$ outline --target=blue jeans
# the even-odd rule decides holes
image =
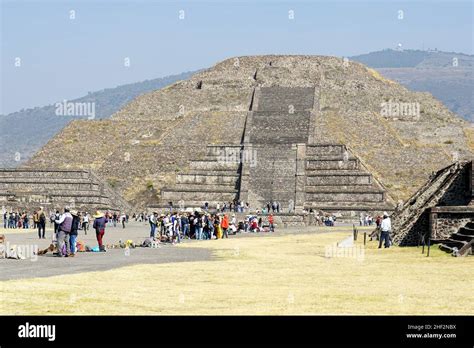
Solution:
[[[152,224],[154,223],[150,224],[151,229],[150,232],[150,237],[154,238],[155,236],[156,224]]]
[[[187,235],[189,231],[189,224],[184,224],[183,227],[183,237],[184,239]]]
[[[195,231],[196,237],[194,237],[198,240],[201,240],[202,238],[202,227],[196,227],[196,233]]]
[[[390,247],[390,243],[389,232],[383,232],[382,230],[379,244],[379,248],[381,248],[383,240],[384,242],[385,240],[384,247],[386,248]]]
[[[75,254],[76,252],[76,243],[77,235],[71,235],[69,236],[70,240],[70,250],[72,254]]]
[[[175,234],[177,238],[177,242],[179,243],[181,242],[181,238],[179,230],[177,230],[173,233]]]

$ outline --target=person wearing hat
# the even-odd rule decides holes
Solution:
[[[384,242],[385,240],[384,245],[385,249],[390,247],[390,240],[391,224],[391,220],[389,217],[387,212],[384,212],[380,227],[381,231],[381,235],[378,248],[381,248],[383,240]]]
[[[71,210],[70,212],[73,218],[71,228],[71,230],[69,234],[70,244],[70,257],[74,257],[76,252],[76,241],[78,233],[78,229],[80,224],[80,218],[79,213],[75,210]]]
[[[98,242],[99,248],[100,251],[104,252],[106,251],[102,241],[105,233],[105,228],[108,221],[104,214],[99,211],[95,211],[97,212],[93,215],[94,219],[93,228],[95,229],[96,233],[96,237]]]
[[[57,256],[62,257],[62,256],[69,256],[68,255],[70,251],[70,247],[69,243],[70,239],[69,233],[71,232],[72,223],[73,219],[72,215],[71,215],[69,207],[65,207],[64,212],[59,218],[54,221],[58,228],[57,240],[58,246],[58,252]],[[66,247],[64,255],[63,254],[63,250],[65,244]]]

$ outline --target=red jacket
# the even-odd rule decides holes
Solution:
[[[227,229],[229,227],[229,223],[227,215],[224,215],[223,219],[221,223],[222,228]]]

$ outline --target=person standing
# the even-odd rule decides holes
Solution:
[[[41,209],[37,212],[38,218],[38,224],[37,222],[38,230],[38,235],[40,239],[45,239],[45,230],[46,220],[46,216],[42,208],[39,208]]]
[[[76,241],[80,224],[80,217],[78,212],[74,210],[71,210],[71,214],[73,218],[72,222],[71,229],[69,236],[70,240],[70,252],[69,257],[74,257],[76,253]]]
[[[181,227],[183,234],[183,239],[188,237],[188,240],[190,236],[188,236],[189,232],[189,218],[187,214],[183,214],[183,215],[181,218]]]
[[[383,217],[380,228],[381,230],[381,235],[378,248],[381,248],[382,244],[383,241],[384,243],[384,247],[389,249],[390,245],[390,240],[391,224],[391,220],[387,212],[383,212]]]
[[[229,223],[227,214],[224,214],[224,216],[221,223],[222,228],[223,232],[223,234],[222,238],[228,238],[228,233]]]
[[[34,211],[33,216],[33,228],[36,229],[38,228],[38,224],[39,220],[38,212],[36,211]]]
[[[95,215],[93,215],[94,219],[93,228],[94,228],[96,232],[96,237],[98,242],[99,250],[102,252],[106,252],[105,248],[103,244],[103,237],[105,233],[105,228],[108,221],[105,215],[101,212],[100,211],[96,211]]]
[[[269,226],[269,230],[270,232],[274,232],[274,221],[273,214],[270,214],[268,218]]]
[[[127,218],[125,213],[122,213],[120,217],[123,229],[125,229],[125,225]]]
[[[87,233],[89,226],[89,216],[87,212],[85,212],[82,217],[82,228],[83,230],[85,235],[87,235]]]
[[[62,257],[62,256],[67,256],[70,252],[70,244],[69,246],[70,238],[69,234],[71,230],[73,218],[68,207],[64,208],[64,213],[59,218],[54,221],[58,226],[58,234],[57,238],[58,248],[58,256]],[[65,254],[63,255],[63,250],[65,244],[66,249],[65,250]]]
[[[201,218],[197,213],[194,219],[195,233],[195,239],[197,240],[201,240],[202,238],[202,231]]]
[[[55,214],[50,218],[51,222],[54,222],[54,233],[57,235],[59,231],[59,226],[55,221],[59,219],[60,218],[60,214],[58,210],[57,210]]]
[[[157,213],[155,212],[151,214],[149,218],[150,230],[150,236],[151,238],[155,238],[156,229],[157,223]]]

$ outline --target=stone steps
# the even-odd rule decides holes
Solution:
[[[176,184],[203,184],[208,185],[212,184],[219,185],[227,185],[231,184],[235,186],[239,179],[239,175],[237,173],[230,175],[216,174],[212,175],[191,173],[185,174],[177,174],[176,179]]]
[[[237,169],[219,168],[208,169],[210,170],[202,169],[193,169],[186,173],[180,173],[177,175],[199,175],[220,176],[239,176],[238,171]]]
[[[470,230],[474,230],[474,222],[469,222],[463,227],[468,229]]]
[[[314,155],[306,156],[306,160],[309,161],[318,161],[322,160],[329,161],[345,161],[343,160],[357,161],[357,158],[352,156],[350,156],[345,159],[344,160],[344,156],[342,154],[340,155],[324,155],[326,156],[318,155]]]
[[[474,239],[474,235],[467,235],[457,232],[459,233],[453,233],[455,234],[451,235],[450,239],[459,241],[463,241],[468,242]]]
[[[341,171],[327,171],[324,174],[312,172],[306,173],[306,186],[315,186],[338,185],[372,185],[372,176],[368,174],[361,171],[348,171],[348,173],[341,173]]]
[[[295,110],[308,110],[312,109],[314,102],[314,88],[296,87],[292,88],[278,87],[261,87],[257,92],[259,101],[258,110],[270,110],[281,111],[288,110],[290,104],[293,106]]]
[[[249,139],[250,142],[256,144],[279,144],[306,143],[308,139],[310,119],[310,113],[298,111],[292,114],[282,114],[253,112],[251,127],[248,131]]]
[[[354,158],[346,161],[340,160],[328,160],[324,159],[318,160],[306,160],[306,170],[328,170],[332,169],[337,170],[354,170],[359,169],[359,161]]]
[[[59,183],[74,184],[78,183],[80,184],[91,183],[91,178],[59,178],[51,177],[25,177],[19,176],[21,177],[4,177],[0,178],[0,183],[23,183],[27,184],[36,183],[52,184]]]
[[[306,156],[310,157],[312,156],[316,156],[319,158],[324,158],[327,156],[331,157],[336,156],[340,156],[342,157],[346,148],[344,145],[340,144],[313,144],[311,145],[307,145],[306,150]]]
[[[237,190],[234,185],[226,184],[222,185],[208,184],[210,185],[202,184],[177,184],[164,189],[167,191],[178,191],[189,192],[193,191],[200,192],[198,191],[205,192],[234,192]]]
[[[306,186],[305,190],[308,193],[336,193],[334,194],[341,193],[378,193],[383,194],[384,191],[372,185],[318,185],[316,186]]]
[[[361,202],[384,202],[384,194],[375,192],[373,193],[358,193],[354,194],[353,192],[306,192],[306,201],[325,202],[340,202],[345,204],[352,201]]]
[[[39,204],[49,208],[61,208],[68,205],[91,211],[95,209],[101,209],[106,208],[112,210],[129,210],[130,206],[125,200],[114,191],[92,171],[78,170],[45,170],[23,169],[0,169],[0,204],[15,209],[19,208],[24,209],[37,209]]]
[[[5,178],[43,178],[80,179],[87,179],[90,177],[88,171],[78,170],[47,170],[25,169],[18,170],[14,169],[0,169],[0,180],[3,180]]]
[[[473,223],[469,223],[465,226],[460,228],[459,232],[457,233],[461,233],[461,234],[474,237],[474,226],[472,227],[466,227],[468,226]]]
[[[53,182],[26,182],[22,181],[18,182],[5,182],[1,181],[0,184],[0,191],[7,191],[11,190],[28,192],[29,191],[41,190],[46,185],[48,185],[50,191],[59,190],[87,191],[95,191],[99,190],[99,185],[90,182],[80,183],[74,183],[76,182],[69,183]]]
[[[456,240],[452,239],[448,239],[441,242],[443,243],[441,245],[449,246],[447,247],[452,248],[456,247],[459,250],[465,246],[468,242],[464,241]]]
[[[239,167],[239,163],[220,161],[216,159],[215,160],[211,160],[207,159],[209,160],[194,160],[190,161],[190,169],[192,170],[196,169],[197,170],[233,170],[237,171]]]
[[[322,210],[327,212],[344,211],[359,211],[363,212],[376,211],[380,212],[393,210],[391,209],[393,208],[384,202],[366,202],[362,201],[346,202],[308,202],[308,201],[303,204],[306,209],[312,208]]]
[[[238,191],[236,190],[220,190],[206,191],[186,190],[182,189],[178,190],[173,190],[173,188],[167,188],[161,190],[161,197],[162,201],[166,202],[170,201],[177,202],[181,200],[186,202],[193,201],[232,201],[236,198]]]
[[[224,153],[229,153],[233,151],[237,152],[238,153],[242,147],[239,143],[239,145],[232,144],[228,145],[223,144],[221,145],[207,145],[206,148],[206,156],[220,156]]]

